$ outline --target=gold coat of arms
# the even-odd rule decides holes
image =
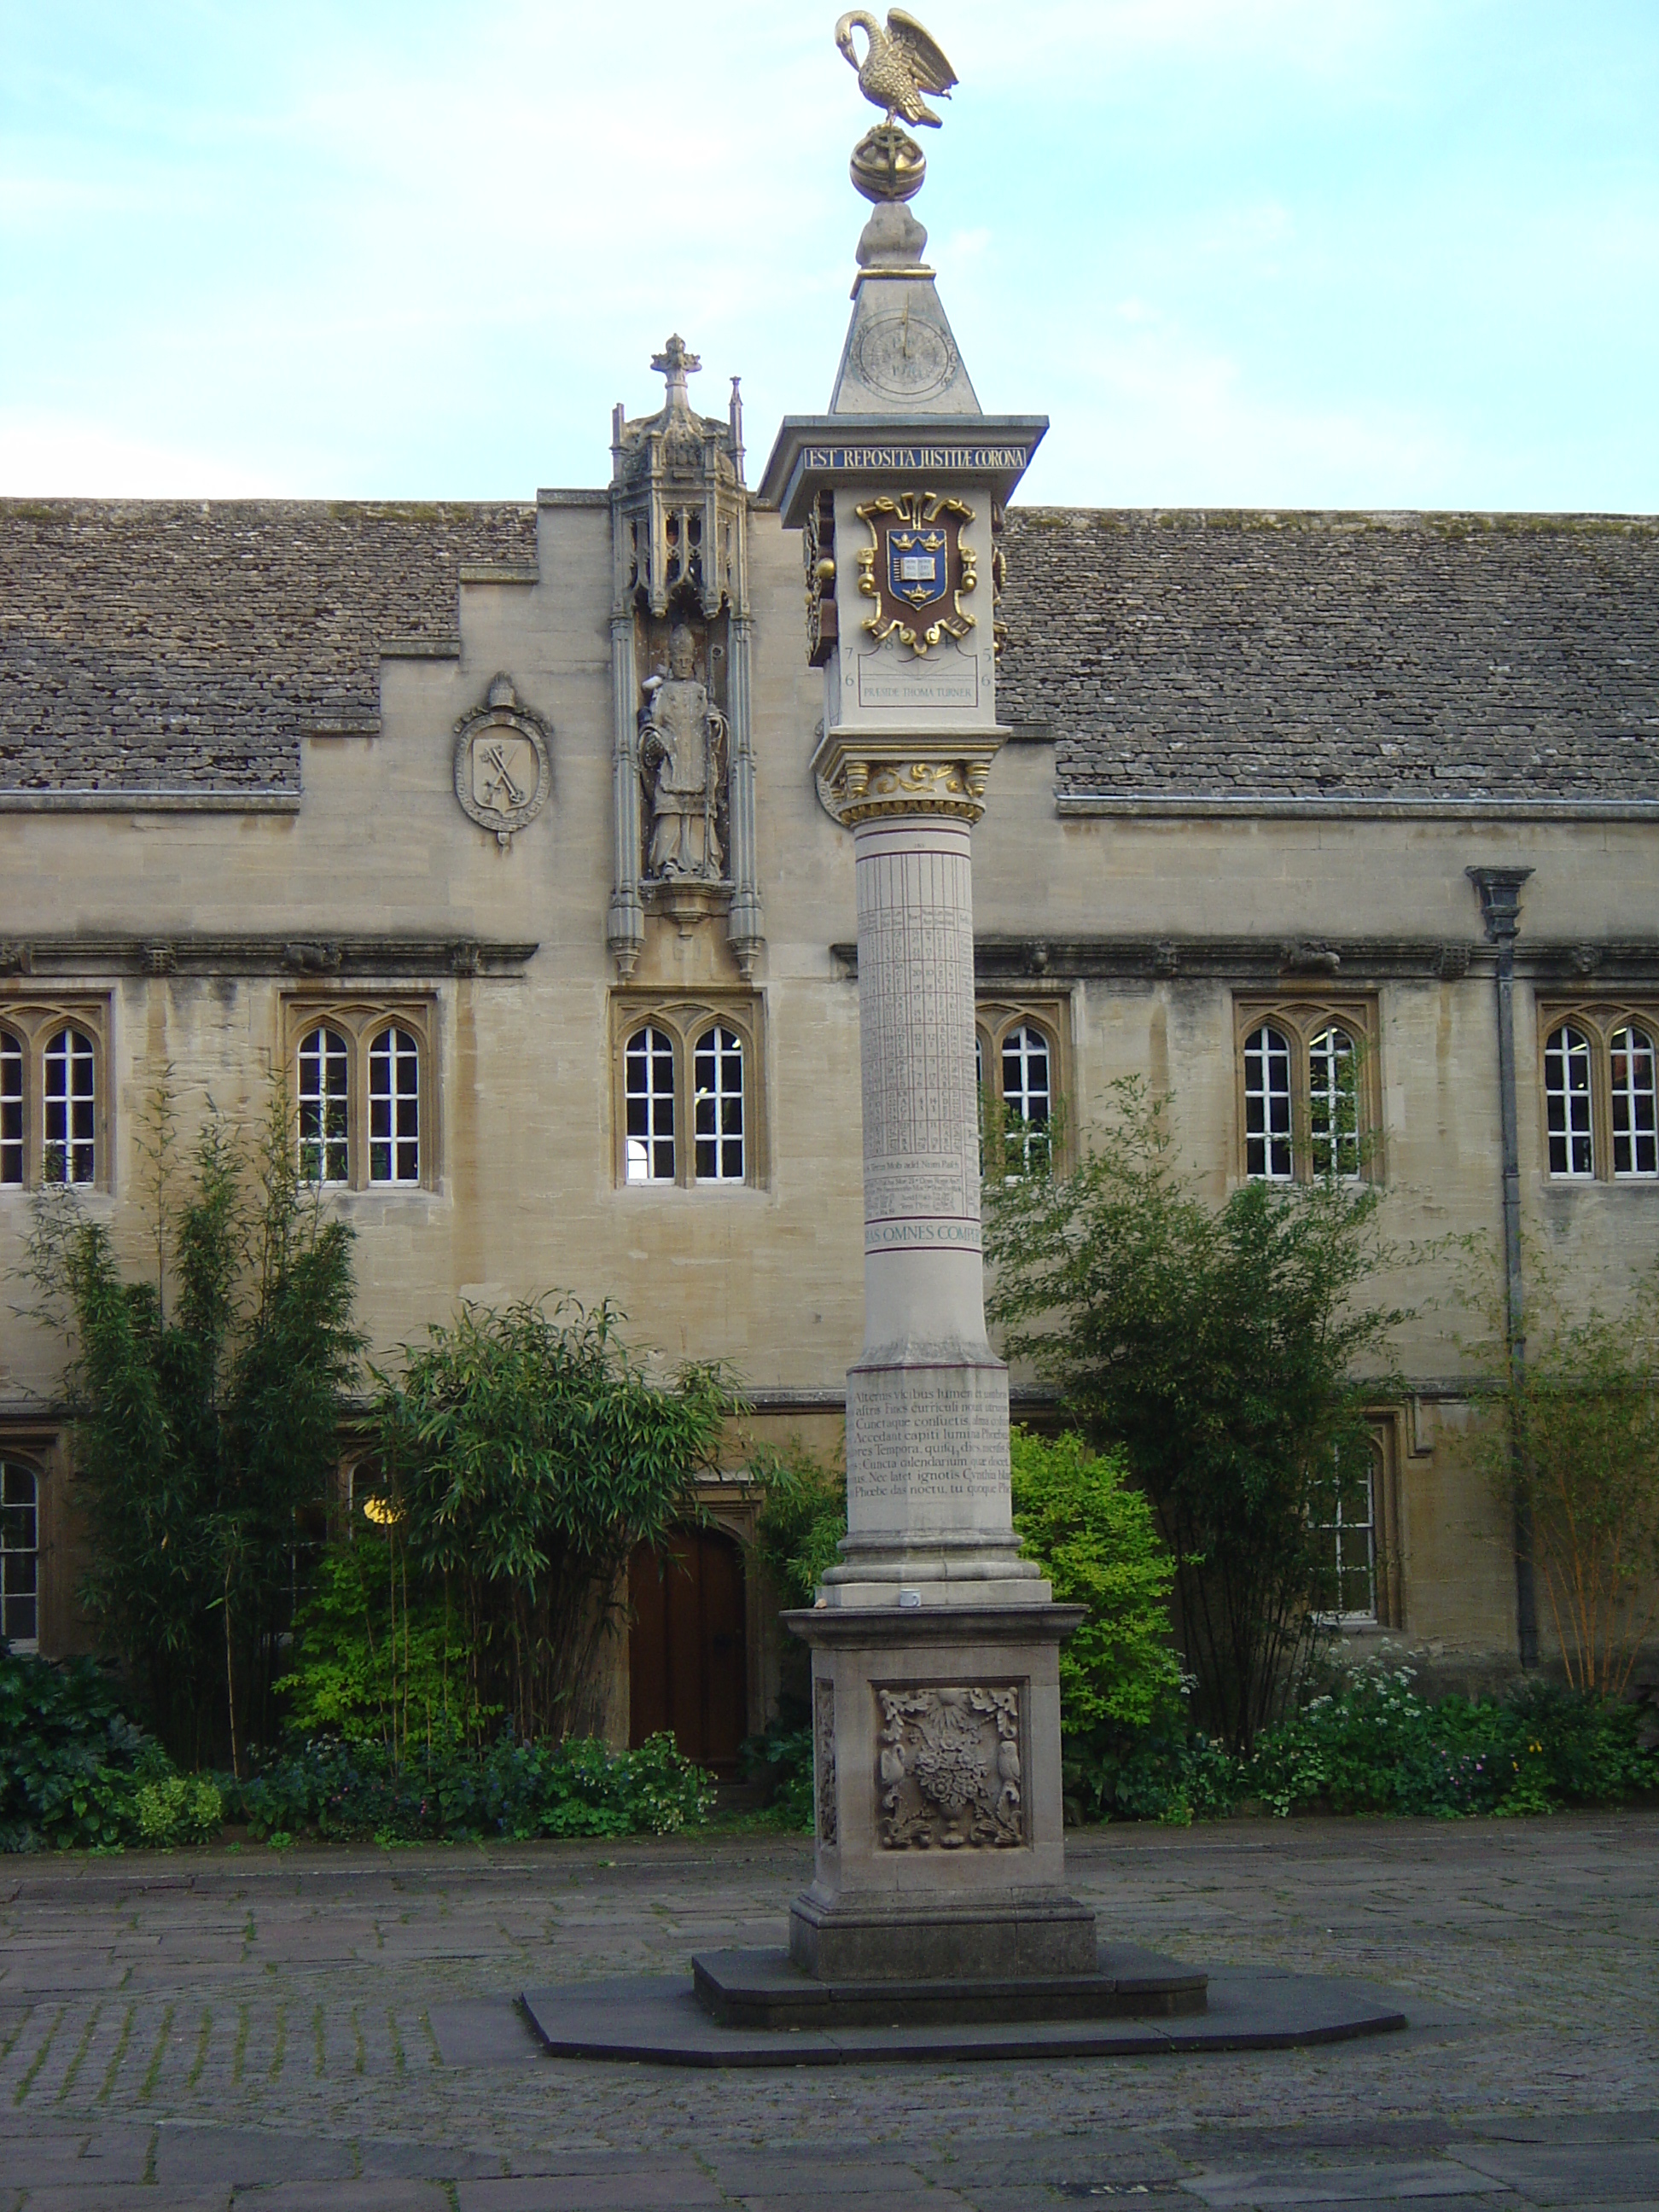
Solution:
[[[862,625],[878,642],[893,635],[920,656],[947,637],[958,641],[975,626],[975,617],[960,604],[978,585],[975,554],[961,542],[962,525],[975,519],[970,507],[951,495],[921,490],[877,495],[854,510],[871,532],[872,544],[858,550],[860,593],[876,603]]]

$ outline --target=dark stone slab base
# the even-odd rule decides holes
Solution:
[[[709,2016],[720,2027],[793,2031],[813,2027],[910,2027],[1195,2014],[1205,2011],[1207,1976],[1139,1947],[1099,1946],[1093,1973],[1017,1978],[825,1982],[804,1972],[782,1949],[732,1949],[693,1956],[694,1991]]]
[[[1332,2043],[1406,2028],[1407,2016],[1364,1984],[1266,1971],[1210,1973],[1206,2013],[1188,2017],[941,2023],[802,2028],[794,2032],[721,2027],[704,2011],[689,1979],[682,1976],[627,1977],[526,1991],[521,2002],[550,2055],[704,2068],[744,2068],[940,2060],[1139,2057],[1276,2049]]]

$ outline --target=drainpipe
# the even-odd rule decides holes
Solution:
[[[1469,867],[1466,872],[1479,892],[1487,938],[1498,948],[1495,975],[1498,1033],[1506,1346],[1510,1374],[1518,1380],[1525,1361],[1524,1294],[1522,1266],[1517,1106],[1513,1006],[1514,951],[1519,925],[1519,895],[1532,869]],[[1514,1528],[1517,1638],[1520,1662],[1524,1671],[1536,1668],[1539,1656],[1537,1616],[1530,1510],[1518,1480],[1515,1486]],[[1518,1476],[1522,1439],[1511,1431]]]

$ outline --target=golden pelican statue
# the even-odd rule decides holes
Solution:
[[[889,11],[885,30],[872,15],[861,9],[842,15],[836,27],[836,44],[857,74],[860,88],[872,104],[884,110],[888,125],[901,116],[907,124],[939,125],[941,118],[929,108],[922,95],[927,92],[945,98],[958,81],[945,55],[922,25],[904,10],[894,7]],[[862,63],[859,61],[852,33],[860,27],[866,33],[867,45]]]

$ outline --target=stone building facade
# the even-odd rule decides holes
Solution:
[[[18,1267],[34,1186],[65,1175],[140,1265],[139,1119],[167,1069],[187,1123],[207,1103],[252,1120],[280,1072],[297,1101],[296,1142],[356,1231],[362,1317],[379,1357],[469,1299],[494,1304],[554,1288],[617,1300],[664,1358],[726,1357],[746,1379],[760,1435],[834,1448],[861,1322],[861,1198],[852,848],[811,776],[823,684],[809,664],[799,543],[745,486],[741,413],[698,414],[678,338],[659,356],[665,405],[613,425],[611,484],[507,504],[0,502],[0,1269]],[[1124,1074],[1171,1092],[1178,1152],[1218,1197],[1244,1176],[1305,1176],[1346,1054],[1357,1054],[1367,1173],[1385,1182],[1398,1238],[1503,1237],[1498,969],[1511,966],[1520,1206],[1525,1226],[1589,1285],[1613,1285],[1659,1243],[1652,1052],[1659,1034],[1659,521],[1613,517],[1092,512],[1013,507],[1000,533],[1000,719],[1011,727],[975,838],[976,959],[985,1088],[1085,1142]],[[1516,1584],[1504,1515],[1458,1455],[1470,1417],[1450,1257],[1413,1283],[1399,1355],[1408,1388],[1376,1405],[1371,1495],[1343,1533],[1354,1637],[1384,1633],[1469,1673],[1513,1662]],[[9,1309],[0,1320],[8,1632],[61,1651],[80,1635],[58,1346]],[[774,1661],[762,1607],[734,1551],[707,1562],[708,1617],[650,1625],[653,1668],[679,1637],[738,1733],[763,1715]],[[748,1502],[736,1479],[709,1490],[715,1531],[744,1532]],[[627,1668],[619,1650],[614,1729],[629,1726]]]

